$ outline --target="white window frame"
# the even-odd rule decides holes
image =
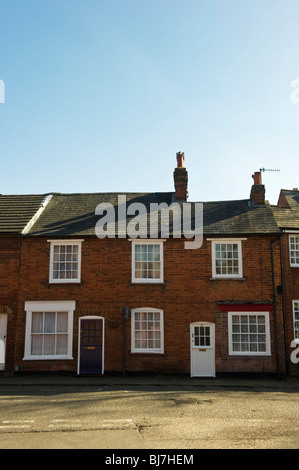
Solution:
[[[165,240],[140,239],[136,240],[130,240],[132,243],[132,254],[131,256],[132,260],[131,264],[132,278],[131,277],[132,283],[164,283],[164,255],[163,244]],[[137,278],[135,274],[136,273],[135,268],[135,250],[136,246],[140,246],[141,245],[156,245],[160,246],[160,278]]]
[[[163,354],[164,352],[164,314],[163,310],[147,307],[142,308],[131,309],[131,352],[134,353]],[[137,348],[135,345],[135,313],[160,313],[160,348]]]
[[[50,360],[48,359],[58,360],[73,359],[72,353],[73,343],[73,320],[76,301],[30,301],[25,303],[26,318],[25,341],[25,347],[24,360]],[[67,354],[63,355],[31,355],[32,321],[32,312],[67,312],[68,314],[68,332],[67,330],[68,337]]]
[[[212,242],[212,278],[222,279],[237,278],[242,278],[243,276],[242,250],[242,241],[247,239],[245,238],[239,239],[224,239],[207,239]],[[233,244],[237,244],[238,248],[238,274],[222,274],[216,273],[216,244],[224,245]]]
[[[297,344],[299,344],[299,326],[296,326],[296,322],[298,325],[299,321],[299,300],[294,300],[292,301],[293,311],[293,319],[294,335],[294,339]]]
[[[246,312],[240,311],[242,312],[228,312],[228,323],[229,355],[236,356],[271,356],[271,348],[270,327],[269,312]],[[236,333],[232,331],[232,316],[248,316],[252,315],[259,316],[263,316],[265,319],[266,351],[234,351],[233,346],[232,335]],[[242,332],[239,333],[242,334]]]
[[[289,248],[290,266],[293,267],[299,267],[299,261],[297,262],[292,262],[292,257],[291,252],[293,251],[296,253],[295,258],[298,258],[299,260],[299,234],[290,234],[289,237]],[[296,240],[295,241],[296,245],[298,245],[298,250],[292,250],[291,247],[292,242],[292,238]]]
[[[50,255],[49,278],[49,283],[81,283],[81,262],[82,242],[85,240],[73,240],[71,239],[67,240],[47,240],[50,244]],[[53,277],[54,253],[54,246],[78,246],[78,274],[77,278],[58,279]]]

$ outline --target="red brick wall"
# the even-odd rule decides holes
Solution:
[[[15,341],[18,298],[19,261],[20,237],[11,235],[12,236],[1,235],[0,238],[0,313],[7,314],[6,354],[5,363],[5,374],[11,375],[14,371],[15,349]]]
[[[184,250],[184,240],[168,239],[164,244],[164,283],[160,285],[140,284],[131,284],[131,242],[124,239],[108,239],[100,240],[95,237],[83,237],[81,283],[64,285],[60,284],[49,284],[49,261],[50,245],[45,238],[24,238],[22,242],[22,253],[17,344],[17,364],[24,370],[66,370],[76,372],[78,355],[78,318],[91,313],[105,317],[105,371],[121,371],[123,358],[123,337],[122,314],[123,308],[153,307],[164,310],[164,354],[131,354],[131,326],[130,317],[126,322],[126,370],[133,371],[190,372],[190,323],[198,321],[208,321],[216,324],[216,372],[276,372],[276,361],[274,355],[270,357],[228,357],[227,320],[227,313],[221,313],[216,306],[219,302],[242,303],[271,303],[273,299],[270,248],[270,236],[255,236],[243,241],[243,279],[235,280],[212,280],[211,253],[211,242],[205,240],[202,248],[195,250]],[[74,320],[73,361],[23,361],[24,349],[25,325],[24,302],[34,300],[76,300],[76,308]],[[275,251],[278,256],[275,268],[276,283],[280,285],[279,244],[276,243]],[[270,317],[272,352],[274,354],[273,313]]]

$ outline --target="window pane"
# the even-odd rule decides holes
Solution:
[[[44,335],[44,355],[54,355],[55,353],[55,335]]]
[[[43,331],[43,313],[41,312],[35,312],[33,313],[32,314],[32,333],[42,333]]]
[[[68,313],[66,312],[61,312],[57,313],[57,330],[56,330],[58,333],[63,332],[67,333],[68,329]]]
[[[43,336],[41,335],[32,335],[31,342],[31,355],[42,355],[43,340]]]
[[[44,333],[51,333],[55,332],[55,325],[56,313],[54,312],[47,312],[46,311],[45,316]]]

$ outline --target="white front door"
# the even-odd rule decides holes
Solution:
[[[5,314],[0,314],[0,370],[4,370],[5,368],[5,358],[6,342],[7,322],[7,315]]]
[[[190,330],[191,336],[190,340],[191,348],[191,377],[215,377],[215,324],[207,322],[198,322],[190,324]]]

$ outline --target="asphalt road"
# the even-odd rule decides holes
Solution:
[[[299,393],[291,390],[243,389],[234,390],[226,389],[207,389],[201,390],[197,387],[157,387],[87,386],[83,387],[61,386],[54,387],[40,386],[29,387],[8,386],[0,388],[0,449],[184,449],[299,449]]]

